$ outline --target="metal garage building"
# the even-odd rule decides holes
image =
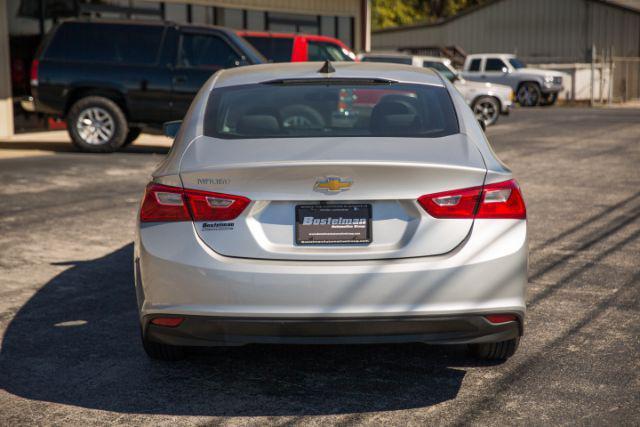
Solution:
[[[515,53],[527,62],[538,63],[590,62],[592,44],[601,50],[613,47],[614,55],[622,57],[640,57],[640,0],[493,0],[484,5],[472,9],[440,22],[387,29],[374,32],[372,36],[372,48],[376,50],[403,49],[426,53],[438,47],[458,46],[467,53],[500,52]]]
[[[239,29],[244,29],[329,35],[340,39],[355,50],[366,50],[370,42],[370,9],[369,0],[132,0],[0,0],[0,136],[7,136],[13,133],[14,110],[20,115],[21,110],[14,106],[14,100],[29,91],[28,73],[34,52],[42,37],[58,20],[78,16],[129,19],[163,19],[172,21],[219,25]]]

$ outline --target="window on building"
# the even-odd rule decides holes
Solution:
[[[499,58],[487,58],[485,67],[485,71],[502,71],[502,69],[506,66],[503,61]]]
[[[180,66],[191,68],[227,68],[237,65],[240,60],[240,58],[227,42],[216,36],[200,34],[182,34],[179,58]]]

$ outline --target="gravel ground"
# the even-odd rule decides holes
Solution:
[[[147,360],[139,344],[131,264],[133,227],[137,201],[152,169],[167,149],[134,146],[119,154],[89,155],[60,150],[52,155],[13,156],[0,161],[0,425],[37,424],[226,424],[230,425],[295,424],[395,424],[399,425],[524,424],[639,424],[640,408],[640,109],[541,108],[516,110],[487,132],[497,153],[513,169],[528,203],[531,253],[527,319],[520,351],[504,364],[479,363],[469,357],[463,346],[443,347],[420,345],[332,346],[255,346],[197,351],[188,361],[171,364]]]

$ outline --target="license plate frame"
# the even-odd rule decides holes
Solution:
[[[342,204],[303,204],[295,206],[295,222],[294,231],[296,244],[301,246],[318,245],[356,245],[360,246],[369,245],[372,241],[372,205],[367,203],[346,203]]]

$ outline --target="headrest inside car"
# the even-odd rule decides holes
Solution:
[[[403,102],[392,101],[390,102],[382,102],[376,105],[373,110],[370,119],[370,129],[372,134],[403,133],[409,134],[418,132],[421,126],[419,116]]]
[[[241,117],[237,125],[237,133],[241,135],[248,136],[275,135],[280,134],[280,126],[276,116],[265,114],[253,114],[251,115],[245,115]]]

